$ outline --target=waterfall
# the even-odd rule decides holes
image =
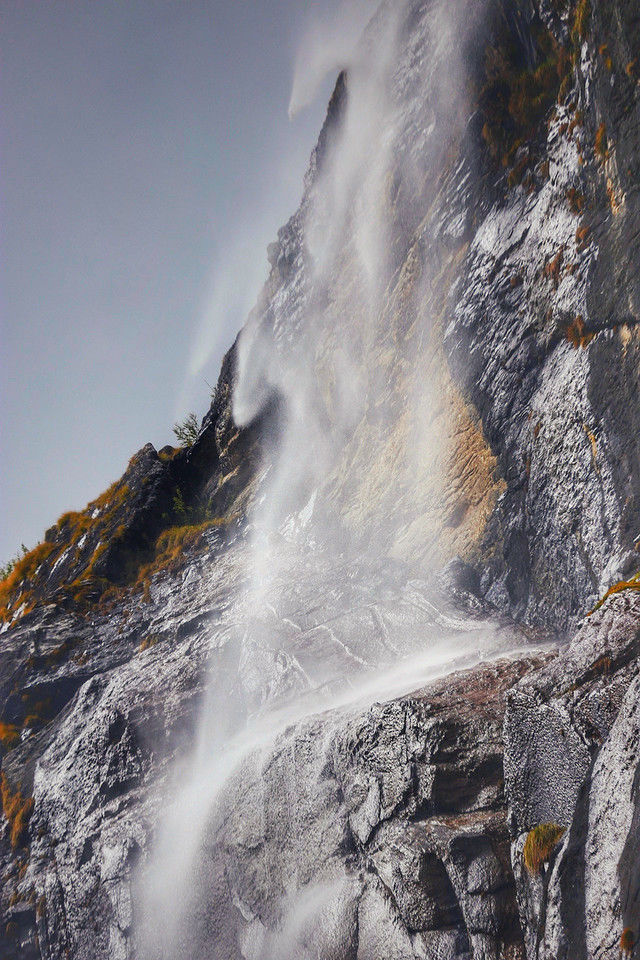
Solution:
[[[456,455],[451,397],[440,347],[449,269],[465,232],[454,211],[445,225],[432,215],[455,158],[457,182],[471,177],[473,160],[465,149],[468,85],[464,57],[482,18],[482,5],[468,0],[410,0],[381,3],[343,67],[325,127],[311,164],[300,209],[280,234],[268,283],[240,338],[233,410],[237,425],[248,425],[275,396],[281,416],[257,473],[245,538],[238,548],[243,573],[220,620],[212,627],[210,677],[193,756],[161,820],[151,858],[141,871],[138,908],[140,953],[147,960],[228,960],[300,960],[337,957],[359,880],[344,849],[347,817],[340,791],[326,774],[348,724],[376,704],[387,704],[438,677],[519,646],[511,629],[489,620],[481,609],[457,607],[435,574],[456,550],[461,526],[448,502],[450,466]]]

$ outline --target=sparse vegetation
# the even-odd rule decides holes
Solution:
[[[613,595],[627,590],[636,591],[640,591],[640,572],[627,581],[619,581],[610,586],[604,595],[589,614],[590,615],[600,608],[609,597]]]
[[[537,182],[532,172],[536,167],[536,139],[545,135],[540,125],[558,99],[565,97],[572,85],[571,51],[556,40],[550,30],[540,23],[533,31],[538,63],[532,68],[527,57],[509,32],[505,31],[485,52],[484,81],[479,97],[479,105],[483,118],[482,136],[494,160],[508,170],[507,183],[512,188],[521,183],[528,191],[536,190]],[[548,178],[548,165],[545,171],[537,167],[538,178],[543,181]]]
[[[607,160],[608,154],[606,127],[604,121],[597,130],[594,145],[594,151],[597,157],[602,161]]]
[[[181,421],[174,424],[173,431],[181,447],[191,447],[195,442],[199,433],[199,423],[196,414],[191,412]]]
[[[579,0],[576,9],[575,17],[571,36],[573,43],[577,45],[586,39],[591,13],[591,7],[590,0]]]
[[[566,339],[576,348],[585,348],[593,339],[596,333],[590,332],[586,332],[584,321],[582,315],[578,315],[567,327],[565,333]]]
[[[20,732],[18,727],[14,724],[4,722],[0,720],[0,742],[5,750],[10,750],[20,742]]]
[[[525,866],[530,874],[535,875],[539,873],[543,865],[549,861],[553,852],[567,830],[555,823],[542,823],[530,830],[526,838],[523,850],[523,858]]]
[[[153,647],[159,642],[159,638],[157,634],[147,634],[142,640],[139,646],[139,649],[141,652]]]
[[[176,455],[180,449],[179,447],[173,447],[168,445],[157,452],[160,460],[166,463],[171,461]]]
[[[23,582],[29,582],[36,572],[39,566],[48,558],[55,548],[51,543],[43,542],[17,560],[8,577],[0,583],[0,621],[7,621],[10,617],[8,606],[12,596]],[[28,605],[30,598],[26,595],[22,601],[23,590],[21,590],[16,606],[23,602]]]
[[[576,235],[575,235],[577,250],[582,251],[587,246],[589,237],[591,232],[590,225],[583,223],[576,230]]]
[[[29,728],[34,728],[41,727],[49,721],[53,715],[52,702],[51,698],[48,697],[40,700],[29,702],[25,708],[26,714],[24,720],[24,727]]]
[[[177,569],[181,564],[185,551],[196,549],[203,539],[205,532],[216,526],[222,526],[229,521],[224,518],[210,518],[197,523],[188,523],[183,525],[170,527],[161,533],[156,542],[155,554],[152,560],[141,568],[135,583],[144,590],[144,582],[149,581],[153,574],[162,570],[169,572]]]
[[[480,108],[484,116],[482,135],[494,159],[507,169],[513,166],[508,176],[509,186],[514,186],[525,181],[525,172],[533,158],[527,152],[518,156],[518,151],[534,138],[538,124],[545,117],[556,100],[561,86],[570,86],[571,60],[568,50],[556,41],[550,31],[541,26],[535,34],[540,61],[533,70],[525,67],[521,53],[510,36],[506,35],[494,46],[490,46],[485,53],[485,83],[479,98]]]
[[[21,547],[16,556],[8,561],[4,564],[0,564],[0,582],[4,580],[8,577],[19,562],[28,552],[28,550],[24,544],[21,544]]]
[[[80,610],[96,604],[104,611],[128,589],[141,590],[145,601],[151,600],[150,579],[157,571],[176,569],[180,564],[182,551],[192,551],[204,542],[203,533],[211,527],[224,525],[234,519],[214,516],[208,504],[187,502],[181,487],[175,486],[169,509],[162,514],[161,523],[165,528],[155,540],[141,541],[128,545],[127,500],[132,495],[128,484],[120,479],[82,511],[70,511],[62,515],[41,544],[18,560],[8,577],[0,584],[0,621],[10,622],[30,612],[39,600],[43,589],[50,590],[50,582],[44,587],[55,564],[63,559],[62,574],[74,571],[75,577],[56,583],[58,596],[70,599]],[[104,564],[105,553],[118,548],[117,581],[112,578]],[[47,666],[52,666],[72,651],[65,649],[51,652]]]
[[[174,517],[178,522],[179,524],[184,525],[189,521],[192,511],[186,506],[182,492],[180,487],[177,487],[173,499],[172,504]]]
[[[3,812],[10,826],[10,840],[12,848],[16,850],[25,845],[28,838],[28,829],[29,821],[33,811],[34,801],[32,797],[24,798],[19,790],[13,791],[4,773],[0,773],[0,792]]]
[[[570,92],[572,87],[572,76],[569,72],[562,80],[558,91],[557,102],[561,104],[564,103]]]
[[[125,531],[124,525],[114,526],[130,494],[129,486],[121,481],[116,481],[100,496],[89,503],[82,512],[68,511],[61,516],[44,541],[19,559],[6,579],[0,583],[0,621],[10,621],[19,610],[22,616],[32,610],[38,595],[34,589],[40,566],[44,566],[45,577],[49,576],[53,566],[66,552],[71,564],[82,565],[82,575],[70,583],[60,585],[60,589],[64,591],[80,604],[89,597],[101,592],[109,586],[108,581],[96,577],[96,565],[111,544],[122,537]],[[92,535],[85,545],[86,536],[90,531]]]
[[[624,929],[620,939],[620,950],[623,955],[631,955],[635,944],[635,937],[631,928],[628,927]]]
[[[561,247],[555,256],[545,264],[544,271],[545,276],[549,277],[553,284],[554,288],[558,287],[560,279],[560,273],[564,260],[564,247]]]
[[[611,656],[602,655],[592,664],[591,670],[597,675],[609,676],[612,664]]]
[[[582,213],[585,203],[585,197],[574,187],[570,187],[566,192],[566,197],[568,201],[571,211],[576,214]]]
[[[567,131],[569,135],[572,135],[575,129],[582,126],[584,122],[584,114],[582,110],[576,109],[573,117],[568,127]]]
[[[609,72],[613,72],[613,62],[609,52],[609,48],[607,43],[602,43],[599,48],[599,53],[603,60],[606,68]]]

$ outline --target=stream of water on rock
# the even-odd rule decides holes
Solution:
[[[461,53],[468,6],[463,0],[384,2],[346,65],[347,87],[307,183],[301,209],[280,239],[281,277],[266,309],[253,312],[240,338],[233,410],[237,425],[249,424],[275,395],[282,411],[280,432],[266,458],[251,513],[247,579],[222,627],[212,637],[211,678],[191,770],[160,826],[141,894],[141,955],[147,960],[199,959],[300,960],[325,955],[306,941],[316,919],[338,916],[350,882],[347,875],[328,867],[311,877],[301,853],[288,875],[272,877],[273,891],[264,893],[257,878],[234,876],[241,848],[264,860],[271,814],[276,838],[304,801],[289,791],[303,790],[310,771],[324,762],[345,721],[453,671],[517,646],[511,633],[482,618],[439,608],[431,584],[385,565],[390,544],[424,514],[424,485],[428,477],[434,501],[442,492],[447,451],[430,413],[445,402],[421,367],[420,349],[402,359],[394,390],[389,383],[387,328],[392,322],[389,290],[396,289],[394,307],[418,326],[418,345],[429,339],[433,319],[426,308],[437,267],[420,260],[429,228],[420,222],[438,188],[443,159],[466,113]],[[416,517],[398,521],[384,500],[371,521],[376,477],[391,477],[407,503],[414,496]],[[354,562],[349,523],[360,508],[370,533],[366,561]],[[287,766],[278,804],[263,784],[281,755],[303,753]],[[406,302],[398,302],[398,273],[417,263]],[[362,453],[374,422],[379,465]],[[231,910],[241,918],[241,943],[231,947]],[[268,925],[255,906],[259,899],[274,921]],[[357,441],[363,423],[369,424],[364,441]]]

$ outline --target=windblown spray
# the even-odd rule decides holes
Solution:
[[[311,97],[323,69],[341,70],[329,114],[306,179],[301,208],[279,235],[269,280],[239,339],[233,417],[240,428],[250,423],[276,397],[280,424],[255,478],[246,543],[239,547],[245,573],[226,614],[212,633],[211,677],[189,779],[166,813],[141,888],[140,952],[149,960],[245,958],[249,960],[301,960],[336,955],[355,882],[336,853],[319,856],[336,828],[323,803],[323,771],[330,762],[332,744],[346,717],[497,649],[503,641],[490,623],[466,620],[438,607],[429,584],[431,569],[447,555],[441,518],[451,455],[450,409],[439,344],[443,291],[464,224],[434,220],[434,209],[453,166],[466,162],[463,145],[466,104],[465,46],[483,12],[474,0],[400,0],[380,5],[357,44],[326,42],[332,31],[305,38],[306,55],[298,58],[290,108],[293,113]],[[348,9],[350,30],[364,18],[362,2]],[[280,774],[283,755],[298,757]]]

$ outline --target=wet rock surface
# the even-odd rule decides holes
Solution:
[[[142,448],[114,487],[83,510],[60,519],[1,601],[0,704],[3,818],[0,842],[0,954],[10,960],[127,960],[149,958],[396,960],[587,960],[617,957],[623,927],[640,936],[638,655],[640,600],[634,588],[612,596],[585,618],[610,585],[640,567],[638,196],[640,17],[632,0],[497,0],[470,12],[465,42],[442,31],[437,1],[407,3],[389,87],[395,108],[389,134],[398,158],[411,157],[411,177],[400,169],[383,184],[390,280],[372,330],[364,324],[349,239],[337,252],[327,288],[313,296],[304,224],[350,106],[349,74],[341,73],[307,177],[302,204],[269,249],[270,275],[248,324],[256,350],[232,346],[195,444],[187,450]],[[191,773],[195,743],[224,747],[236,731],[271,723],[280,710],[289,720],[242,754],[206,810],[173,955],[140,913],[140,885],[153,865],[162,822]],[[277,375],[259,362],[266,343],[284,358],[280,376],[295,378],[317,365],[327,433],[337,429],[340,442],[319,485],[308,463],[286,484],[272,532],[287,560],[275,574],[277,599],[256,612],[243,606],[256,530],[247,520],[277,474],[276,442],[292,419]],[[439,645],[459,651],[446,678],[423,670],[359,699],[352,692],[374,672],[387,671]],[[360,359],[364,403],[347,423],[339,422],[333,374],[349,345]],[[552,821],[567,829],[543,874],[528,874],[521,854],[529,830]],[[246,367],[263,392],[235,423],[232,391]],[[444,83],[464,52],[471,102],[449,104]],[[525,75],[532,86],[533,119],[511,97]],[[428,429],[423,437],[411,422],[406,398],[414,396]],[[496,70],[502,88],[498,118],[491,111]],[[345,345],[345,317],[359,335]],[[320,435],[313,456],[327,455]]]
[[[306,955],[317,930],[324,928],[321,956],[374,957],[383,949],[388,957],[522,957],[522,942],[510,863],[502,777],[502,723],[506,689],[541,662],[532,655],[518,660],[502,660],[434,683],[417,693],[347,716],[337,713],[316,717],[278,737],[268,755],[251,757],[241,766],[220,800],[224,830],[211,829],[209,856],[226,874],[225,946],[218,956]],[[194,956],[206,956],[206,945],[190,943],[184,950]],[[295,930],[296,910],[305,910],[305,930]],[[336,929],[326,929],[325,919],[342,913]],[[242,954],[237,943],[249,945]]]

